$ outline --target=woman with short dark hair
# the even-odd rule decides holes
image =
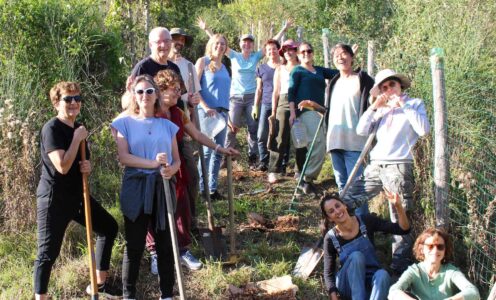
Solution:
[[[369,105],[368,101],[370,90],[373,87],[374,81],[367,73],[361,70],[357,72],[353,70],[354,54],[352,47],[346,44],[339,43],[331,49],[331,55],[333,62],[339,73],[330,82],[330,99],[328,115],[326,120],[328,125],[326,142],[328,151],[332,162],[333,172],[340,192],[343,189],[359,157],[368,137],[358,135],[356,132],[357,125],[360,118],[367,109]],[[366,203],[357,209],[357,214],[364,214],[368,212],[368,205]],[[361,176],[363,168],[361,166],[355,177]]]
[[[440,299],[461,300],[478,300],[480,297],[477,288],[467,280],[463,273],[456,267],[449,262],[453,260],[453,246],[451,240],[450,235],[441,229],[431,228],[426,228],[419,236],[416,240],[413,249],[414,254],[419,263],[411,265],[401,276],[398,281],[391,287],[388,298],[392,300],[406,300],[411,299],[434,300]]]
[[[79,84],[74,82],[58,82],[50,91],[50,99],[57,112],[57,116],[49,120],[42,128],[40,145],[42,166],[42,170],[37,193],[38,252],[34,267],[34,287],[36,299],[47,299],[47,290],[52,267],[59,254],[67,226],[73,220],[85,227],[82,175],[90,173],[92,168],[89,160],[81,160],[80,145],[87,137],[88,133],[85,127],[76,121],[82,106],[82,98]],[[101,295],[105,295],[109,297],[119,296],[106,284],[113,244],[117,234],[118,226],[116,220],[90,195],[92,220],[92,227],[97,236],[95,257],[96,261],[98,290]],[[85,149],[89,159],[89,148]]]

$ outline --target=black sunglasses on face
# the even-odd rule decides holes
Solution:
[[[80,103],[82,101],[82,97],[80,95],[77,95],[73,96],[65,96],[61,99],[64,101],[69,104],[72,103],[73,99],[76,103]]]

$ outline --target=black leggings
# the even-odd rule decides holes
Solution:
[[[124,253],[122,269],[123,293],[124,298],[136,298],[136,283],[139,276],[140,264],[144,250],[147,231],[150,221],[155,220],[155,216],[141,213],[134,222],[124,215],[124,221],[126,245]],[[154,225],[149,227],[155,232],[155,241],[161,294],[161,298],[173,297],[174,273],[174,260],[168,221],[165,230],[156,230]]]
[[[66,203],[60,202],[55,198],[37,198],[38,251],[34,266],[34,288],[36,294],[44,294],[46,293],[52,267],[60,252],[61,247],[66,229],[71,219],[85,227],[85,219],[84,208],[82,205],[78,208],[71,210],[67,208],[70,201],[69,197],[66,198]],[[91,196],[91,207],[92,223],[93,231],[97,234],[95,255],[97,270],[106,271],[109,269],[113,244],[118,231],[118,225],[114,218]]]

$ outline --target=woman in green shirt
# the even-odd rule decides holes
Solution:
[[[316,133],[317,138],[306,168],[302,189],[305,194],[317,194],[316,188],[313,185],[313,180],[317,178],[321,170],[325,158],[326,146],[325,134],[323,129],[318,127],[319,121],[325,112],[325,101],[324,97],[326,84],[324,79],[330,79],[337,75],[339,71],[318,66],[314,66],[313,48],[311,44],[304,42],[299,45],[297,54],[301,64],[293,69],[290,74],[288,92],[288,98],[290,113],[289,124],[292,126],[294,122],[301,122],[305,128],[308,138],[310,142]],[[304,147],[296,149],[296,161],[299,172],[302,170],[307,154],[307,147]]]
[[[437,300],[441,299],[460,300],[477,300],[481,298],[476,287],[468,281],[462,272],[457,267],[447,262],[452,259],[453,247],[450,237],[445,231],[434,228],[428,228],[418,237],[414,245],[413,250],[416,258],[420,263],[411,265],[401,276],[397,282],[390,289],[388,299],[400,300],[407,299]]]

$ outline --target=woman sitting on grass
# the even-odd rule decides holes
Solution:
[[[416,258],[420,263],[411,265],[401,276],[398,281],[391,287],[388,298],[392,300],[414,299],[431,300],[439,299],[462,300],[476,300],[480,298],[477,288],[467,280],[463,273],[457,267],[447,262],[452,260],[453,252],[453,247],[450,236],[444,231],[436,228],[427,228],[416,240],[414,246],[414,254]]]
[[[386,299],[390,285],[390,276],[380,265],[375,253],[375,248],[372,242],[373,236],[376,231],[394,234],[409,234],[410,226],[406,214],[401,204],[400,195],[385,192],[389,202],[396,207],[399,216],[398,223],[392,223],[370,214],[350,216],[347,207],[337,194],[325,195],[320,202],[323,221],[323,231],[327,232],[324,239],[324,276],[326,286],[330,299],[337,300],[338,296],[354,300],[373,299]],[[338,257],[340,262],[340,270],[336,272],[337,266],[336,261]]]
[[[124,216],[125,236],[126,244],[123,260],[122,275],[124,299],[136,299],[136,283],[139,276],[140,264],[145,245],[145,239],[149,223],[154,233],[158,259],[158,271],[160,278],[161,299],[172,299],[174,280],[174,264],[171,238],[166,213],[165,193],[162,178],[169,179],[179,170],[180,161],[176,138],[178,127],[169,121],[155,116],[160,111],[160,92],[152,78],[146,74],[136,77],[132,87],[133,98],[128,109],[129,114],[114,120],[111,126],[117,130],[117,143],[119,160],[121,164],[125,166],[120,199],[121,209]],[[175,191],[174,185],[171,181],[171,191]],[[171,197],[175,198],[174,192]]]
[[[67,226],[73,220],[85,227],[85,217],[83,207],[83,195],[82,174],[89,174],[91,170],[90,160],[81,160],[80,143],[86,139],[88,135],[86,128],[76,121],[82,106],[82,98],[79,84],[74,82],[59,82],[50,91],[50,99],[58,115],[50,120],[42,127],[40,147],[42,166],[42,170],[37,193],[38,252],[34,267],[34,287],[36,299],[48,299],[46,295],[52,267],[59,254]],[[113,244],[117,234],[118,226],[115,220],[94,198],[90,196],[93,229],[97,236],[95,257],[96,261],[98,290],[100,294],[108,297],[117,296],[115,291],[110,291],[109,286],[105,284],[107,279]],[[89,158],[89,148],[85,149]]]

